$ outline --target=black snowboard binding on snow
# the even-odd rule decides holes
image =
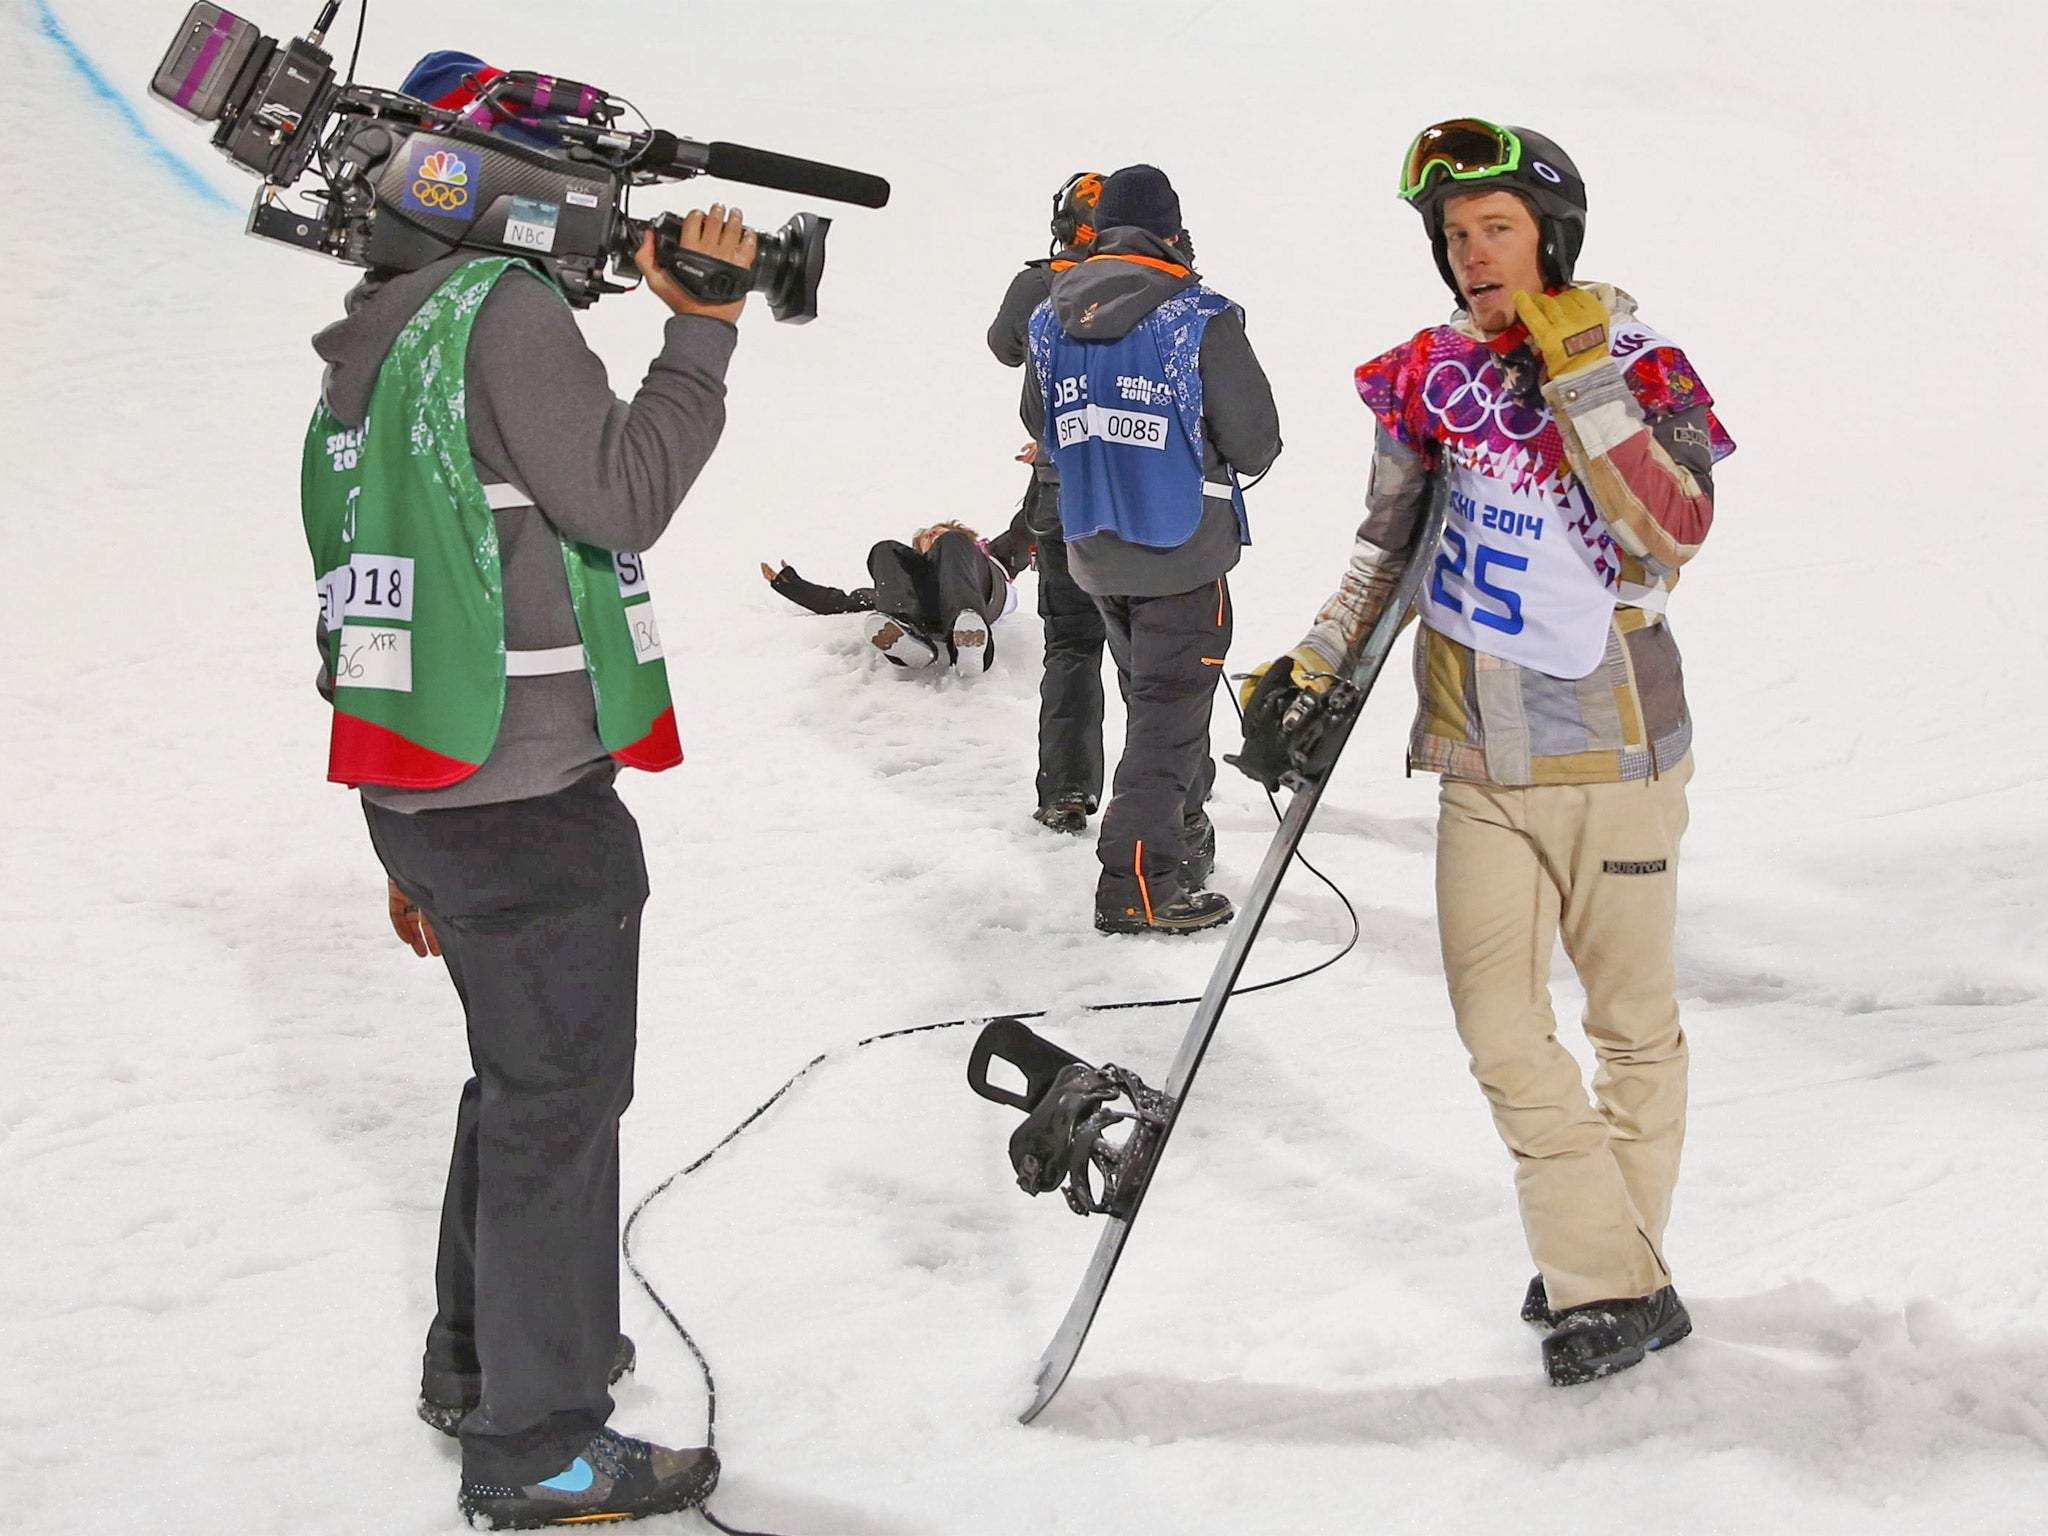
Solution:
[[[1020,1187],[1033,1196],[1062,1187],[1069,1207],[1079,1214],[1128,1215],[1136,1193],[1143,1188],[1169,1118],[1172,1101],[1128,1070],[1109,1064],[1097,1068],[1039,1036],[1015,1019],[1003,1018],[986,1025],[974,1045],[968,1068],[968,1084],[983,1098],[1025,1111],[1026,1118],[1009,1139],[1009,1154]],[[1022,1094],[990,1083],[987,1072],[992,1059],[1006,1062],[1023,1075],[1027,1086]]]

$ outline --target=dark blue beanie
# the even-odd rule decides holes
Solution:
[[[1095,225],[1100,230],[1123,226],[1141,228],[1165,240],[1179,234],[1184,227],[1178,197],[1164,172],[1151,165],[1141,164],[1118,170],[1106,180],[1095,213]]]

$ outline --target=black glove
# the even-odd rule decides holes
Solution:
[[[793,603],[815,614],[834,614],[872,611],[876,602],[873,588],[856,588],[849,592],[806,581],[793,567],[786,564],[769,576],[769,583],[773,589]],[[763,571],[770,570],[764,562]]]
[[[1281,775],[1292,768],[1281,720],[1301,690],[1295,680],[1290,658],[1283,657],[1268,667],[1260,677],[1245,704],[1243,721],[1244,745],[1237,755],[1227,755],[1224,760],[1274,793],[1281,789]]]

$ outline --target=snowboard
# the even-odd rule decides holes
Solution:
[[[1180,1044],[1164,1084],[1155,1091],[1120,1067],[1093,1068],[1008,1019],[989,1026],[970,1063],[969,1081],[983,1096],[1034,1112],[1033,1120],[1055,1120],[1054,1136],[1082,1134],[1081,1173],[1069,1177],[1068,1201],[1078,1212],[1105,1214],[1109,1219],[1066,1315],[1036,1366],[1034,1398],[1019,1420],[1030,1424],[1053,1401],[1079,1356],[1145,1198],[1154,1171],[1273,900],[1320,800],[1331,770],[1383,668],[1429,569],[1446,514],[1449,475],[1434,473],[1428,507],[1397,584],[1354,665],[1319,702],[1311,696],[1299,722],[1289,711],[1290,734],[1298,727],[1302,741],[1283,780],[1293,793]],[[1030,1082],[1026,1095],[1008,1093],[987,1083],[990,1056],[1013,1061]],[[1106,1122],[1130,1122],[1120,1146],[1100,1136]],[[1020,1179],[1031,1192],[1056,1187],[1057,1177],[1042,1174],[1036,1188],[1022,1176],[1025,1164],[1019,1161]],[[1101,1108],[1119,1090],[1132,1107],[1127,1114]],[[1103,1185],[1098,1195],[1088,1180],[1090,1156]]]

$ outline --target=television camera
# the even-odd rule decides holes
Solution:
[[[628,132],[619,125],[629,105],[592,86],[531,71],[498,75],[465,107],[447,110],[395,92],[339,80],[323,43],[343,0],[326,0],[310,34],[283,45],[249,21],[204,0],[193,4],[152,81],[152,93],[193,120],[217,123],[212,142],[231,162],[261,178],[247,232],[363,267],[413,271],[462,249],[522,256],[545,265],[577,308],[628,288],[607,280],[609,274],[638,280],[633,256],[651,229],[659,263],[699,300],[723,304],[760,290],[778,321],[805,322],[816,316],[829,218],[800,211],[777,231],[760,233],[753,267],[743,269],[679,247],[680,217],[637,219],[627,211],[631,189],[705,175],[875,208],[887,204],[889,183],[866,173],[729,143],[699,142],[651,128]],[[305,194],[318,211],[296,211],[279,196],[310,170],[324,185]],[[519,140],[489,130],[505,121],[524,129]]]

